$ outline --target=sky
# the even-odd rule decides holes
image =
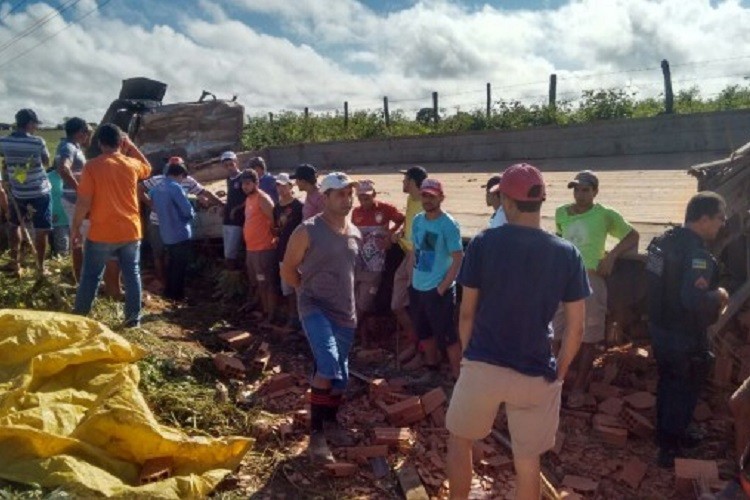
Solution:
[[[391,108],[411,112],[431,105],[431,92],[437,91],[445,114],[485,107],[486,83],[492,84],[493,102],[517,100],[528,104],[545,102],[550,74],[557,74],[558,100],[574,100],[585,89],[622,88],[640,97],[658,96],[663,90],[661,59],[670,61],[675,92],[698,85],[703,96],[712,96],[729,84],[745,85],[750,72],[750,0],[463,0],[58,0],[46,1],[0,0],[0,122],[11,122],[17,109],[31,106],[47,124],[60,123],[64,117],[79,116],[96,123],[119,92],[122,79],[143,75],[169,84],[164,102],[196,101],[204,88],[225,99],[237,95],[249,116],[307,108],[316,113],[341,111],[346,100],[350,110],[379,109],[386,95]]]

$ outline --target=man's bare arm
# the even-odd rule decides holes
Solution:
[[[92,201],[92,197],[79,194],[76,202],[74,215],[71,228],[72,242],[74,247],[79,247],[83,244],[82,237],[80,230],[82,224],[91,209]]]
[[[585,299],[576,301],[563,303],[566,323],[565,328],[565,334],[562,340],[562,343],[557,362],[557,375],[560,380],[564,379],[572,362],[576,355],[580,347],[583,336],[585,312]]]
[[[295,288],[299,287],[301,283],[301,277],[299,273],[298,268],[302,262],[309,245],[309,236],[305,227],[300,224],[293,232],[289,240],[282,263],[281,270],[281,277],[286,283]]]

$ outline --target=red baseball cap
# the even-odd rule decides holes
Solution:
[[[420,188],[420,192],[437,196],[440,196],[444,195],[442,185],[437,179],[431,178],[427,178],[422,181]]]
[[[509,167],[503,172],[501,182],[490,189],[490,193],[498,191],[512,199],[518,201],[544,201],[546,197],[545,184],[541,172],[535,167],[526,163],[519,163]],[[540,189],[532,190],[539,185]]]

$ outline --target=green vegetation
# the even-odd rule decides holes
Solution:
[[[500,101],[494,103],[488,120],[484,107],[448,116],[443,109],[438,124],[430,123],[431,110],[421,110],[413,120],[400,110],[390,111],[390,126],[386,126],[382,110],[364,110],[351,113],[346,126],[343,113],[311,114],[305,119],[304,114],[288,111],[274,115],[272,122],[267,115],[250,117],[243,136],[243,144],[247,150],[302,143],[399,137],[487,130],[507,130],[549,125],[567,125],[588,123],[601,120],[652,117],[664,112],[663,97],[639,99],[635,93],[620,89],[585,90],[577,101],[561,101],[554,108],[540,104],[527,105],[517,101]],[[694,87],[678,92],[674,98],[674,113],[684,114],[750,108],[750,86],[731,85],[712,97],[702,97],[698,88]]]

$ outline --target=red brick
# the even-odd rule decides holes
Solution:
[[[349,447],[344,449],[347,457],[352,460],[355,460],[359,458],[364,458],[383,457],[387,456],[388,450],[388,445],[383,444],[381,445],[365,446]]]
[[[619,447],[625,447],[627,444],[628,431],[626,429],[597,425],[593,427],[596,434],[603,442]]]
[[[656,403],[656,399],[654,395],[648,392],[637,392],[629,395],[623,398],[624,402],[631,407],[637,410],[646,410],[654,407]]]
[[[623,400],[619,398],[612,397],[607,399],[598,405],[598,411],[605,414],[612,415],[619,415],[622,410],[623,406]]]
[[[413,438],[413,435],[410,429],[406,428],[385,428],[381,427],[373,429],[374,437],[374,444],[384,444],[390,446],[396,446],[401,447],[408,446]]]
[[[448,401],[443,388],[439,387],[428,392],[421,396],[421,401],[425,415],[430,415],[438,408]]]
[[[419,396],[413,396],[400,402],[390,405],[385,409],[387,417],[390,423],[397,426],[409,425],[424,419],[425,415]]]
[[[146,484],[158,482],[169,478],[172,476],[174,465],[173,459],[170,457],[157,457],[159,458],[148,459],[142,466],[139,476],[139,484]]]
[[[252,337],[250,333],[245,331],[236,330],[219,334],[218,336],[224,343],[228,347],[236,351],[240,351],[243,350],[252,344]]]
[[[430,416],[433,426],[439,428],[445,428],[446,412],[445,407],[439,407],[432,412]]]
[[[693,494],[693,482],[698,481],[707,483],[715,481],[719,479],[719,473],[716,461],[675,458],[675,489],[684,495]]]
[[[388,379],[387,378],[387,382],[391,392],[403,392],[406,388],[409,382],[405,378],[401,377],[394,378]]]
[[[586,493],[595,492],[598,487],[598,482],[586,477],[573,475],[567,475],[563,477],[562,485],[570,488],[577,491]]]
[[[390,404],[395,404],[406,400],[414,396],[410,396],[406,394],[399,393],[393,392],[385,392],[380,395],[380,397],[385,403]]]
[[[257,372],[261,372],[265,371],[271,356],[269,347],[267,343],[263,342],[260,346],[253,360],[253,369]]]
[[[637,490],[639,487],[648,469],[648,465],[636,458],[631,458],[624,466],[622,471],[618,475],[619,480],[627,484],[632,488]]]
[[[369,391],[370,397],[375,398],[381,395],[390,391],[389,383],[384,379],[374,379],[369,385]]]
[[[220,353],[213,356],[214,364],[221,374],[229,378],[244,379],[246,374],[246,369],[242,361],[229,355],[222,353]]]
[[[272,393],[290,388],[296,385],[296,379],[293,375],[285,373],[281,373],[271,377],[263,383],[262,392],[265,393]]]
[[[335,477],[351,477],[357,473],[358,467],[356,464],[344,462],[336,462],[338,463],[326,464],[325,468],[329,474]]]
[[[628,430],[641,437],[648,438],[653,434],[654,428],[653,424],[646,417],[626,407],[621,414],[620,417],[628,428]]]
[[[626,428],[625,424],[622,421],[619,417],[612,415],[602,413],[594,415],[593,420],[593,425],[596,426],[612,427],[617,428]]]
[[[621,388],[599,382],[592,382],[589,387],[589,393],[599,399],[603,400],[609,398],[621,398],[623,392]]]

